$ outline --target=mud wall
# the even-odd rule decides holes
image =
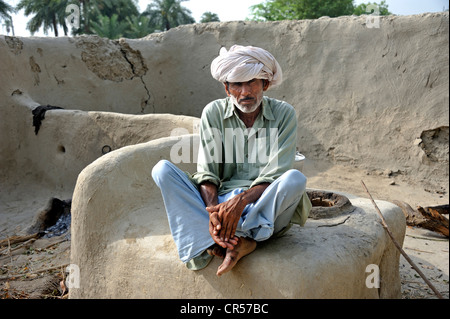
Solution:
[[[25,169],[31,175],[40,153],[45,154],[45,129],[50,129],[51,137],[69,131],[74,142],[87,128],[77,124],[78,116],[66,115],[64,121],[55,120],[50,127],[51,115],[62,111],[52,111],[44,121],[42,136],[33,133],[31,110],[38,105],[53,105],[69,110],[96,111],[135,114],[166,113],[199,117],[204,106],[211,100],[225,96],[222,85],[211,78],[210,63],[223,45],[228,48],[233,44],[261,46],[272,52],[278,59],[284,71],[285,82],[278,88],[268,91],[268,95],[285,100],[295,106],[299,123],[297,147],[309,158],[326,158],[375,171],[388,170],[437,187],[448,187],[448,163],[449,83],[448,54],[449,12],[397,17],[381,17],[379,28],[369,28],[365,16],[357,17],[323,18],[315,20],[268,22],[234,22],[187,25],[141,39],[112,41],[93,36],[50,38],[25,38],[0,36],[0,107],[2,111],[0,122],[0,176],[23,175]],[[52,149],[58,150],[60,143],[52,140]],[[51,164],[55,163],[54,156],[47,155]],[[130,138],[127,145],[140,141]],[[81,169],[76,167],[74,175]],[[116,129],[113,124],[108,130]],[[99,128],[95,125],[88,130]]]

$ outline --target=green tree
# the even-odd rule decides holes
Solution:
[[[116,39],[130,34],[132,27],[130,22],[134,18],[139,16],[139,12],[137,6],[137,0],[91,0],[90,3],[91,7],[89,10],[90,31],[102,37],[106,37],[112,39]]]
[[[89,34],[96,33],[96,30],[105,30],[113,17],[113,15],[117,15],[117,22],[121,24],[117,29],[121,29],[124,22],[128,23],[128,19],[135,16],[139,16],[139,13],[137,5],[137,0],[79,0],[78,2],[81,8],[80,27],[79,29],[73,31],[74,34]],[[109,18],[109,22],[103,18],[105,17]]]
[[[354,10],[353,14],[357,15],[370,14],[374,13],[374,10],[372,10],[373,7],[377,7],[378,14],[383,16],[393,14],[388,10],[388,6],[384,0],[380,2],[380,4],[368,2],[367,4],[363,3],[354,8]]]
[[[153,3],[148,5],[146,10],[141,14],[150,18],[150,22],[156,29],[166,31],[174,27],[184,24],[188,24],[195,23],[194,19],[191,15],[191,11],[181,5],[180,3],[188,0],[154,0]]]
[[[80,20],[80,28],[76,30],[73,30],[73,34],[89,34],[96,33],[95,29],[104,29],[108,23],[104,18],[105,16],[111,20],[115,13],[117,16],[117,20],[119,23],[126,22],[128,23],[128,18],[139,15],[139,11],[137,7],[137,0],[80,0],[76,1],[72,1],[79,5],[81,13]],[[93,27],[93,22],[96,27]]]
[[[79,0],[80,6],[81,6],[80,27],[78,30],[73,30],[74,35],[75,34],[88,34],[92,33],[91,29],[90,28],[90,19],[93,14],[91,11],[92,6],[92,2],[89,0]]]
[[[127,19],[128,21],[129,27],[127,31],[125,32],[124,36],[128,38],[140,38],[144,37],[149,34],[154,32],[155,28],[150,24],[150,18],[141,15],[139,16],[132,16]]]
[[[138,16],[139,12],[137,6],[137,0],[97,0],[92,2],[94,5],[94,13],[98,15],[105,16],[112,18],[115,13],[118,21],[126,21],[128,17],[134,16]]]
[[[105,37],[111,39],[117,39],[123,36],[127,28],[129,28],[129,24],[124,21],[119,21],[119,17],[116,13],[111,16],[113,17],[103,16],[98,17],[99,22],[91,21],[92,30],[96,34],[101,37]]]
[[[5,20],[9,18],[10,17],[9,13],[13,11],[13,7],[6,3],[2,0],[0,0],[0,18]]]
[[[217,14],[215,13],[210,12],[206,12],[201,16],[200,23],[215,22],[220,22],[220,20]]]
[[[42,27],[45,34],[47,34],[49,29],[52,29],[56,37],[58,37],[58,26],[62,26],[65,35],[67,35],[68,29],[65,22],[65,9],[68,4],[68,0],[21,0],[17,6],[16,10],[24,9],[25,16],[34,15],[27,24],[27,29],[33,34],[36,32]]]
[[[144,17],[139,13],[137,0],[79,0],[78,2],[81,9],[80,26],[77,30],[73,30],[73,34],[96,34],[100,36],[115,39],[120,37],[135,38],[139,38],[147,35],[156,29],[152,26],[148,17]]]
[[[9,13],[14,11],[13,7],[6,3],[2,0],[0,0],[0,21],[3,20],[4,20],[4,25],[6,28],[8,33],[12,30],[13,37],[14,35],[14,28],[12,18],[10,14]]]
[[[335,17],[345,15],[351,15],[354,9],[353,0],[284,0],[269,0],[263,3],[251,6],[252,13],[255,20],[267,20],[265,21],[304,19],[316,19],[323,16]]]

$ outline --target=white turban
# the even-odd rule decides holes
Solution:
[[[282,81],[282,71],[280,66],[272,54],[262,48],[247,46],[233,45],[228,52],[223,46],[218,57],[214,59],[211,65],[211,71],[213,78],[221,82],[246,82],[256,78],[259,79],[265,79],[269,81],[271,86],[279,85]]]

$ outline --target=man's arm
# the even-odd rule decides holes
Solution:
[[[202,198],[206,206],[214,206],[218,204],[218,194],[217,187],[214,183],[206,181],[202,183],[201,183],[199,187]]]

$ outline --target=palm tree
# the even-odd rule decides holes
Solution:
[[[132,16],[127,19],[127,20],[129,24],[129,30],[126,31],[124,35],[125,37],[135,39],[144,37],[151,33],[155,32],[155,28],[150,24],[150,18],[140,15],[142,16]]]
[[[188,0],[155,0],[152,4],[148,5],[147,9],[141,14],[149,17],[152,24],[158,29],[167,31],[171,28],[184,24],[196,23],[194,19],[191,15],[191,11],[185,8],[180,3]]]
[[[64,34],[67,35],[68,29],[65,20],[65,10],[68,4],[68,0],[21,0],[15,9],[18,10],[24,9],[26,17],[34,13],[34,15],[27,24],[27,29],[33,34],[39,30],[42,26],[45,35],[48,29],[53,29],[55,36],[58,37],[58,25],[63,26]]]
[[[80,19],[80,29],[76,30],[74,30],[73,34],[79,34],[83,33],[85,34],[89,34],[91,33],[90,28],[90,0],[79,0],[81,7],[81,11],[82,13]]]
[[[220,20],[217,14],[215,13],[209,12],[205,12],[201,17],[200,23],[215,22],[220,22]]]
[[[9,18],[10,17],[9,12],[12,12],[13,10],[12,6],[9,5],[2,0],[0,0],[0,18],[5,19],[5,20]]]
[[[117,16],[117,21],[120,23],[124,21],[128,21],[128,17],[139,16],[139,12],[137,6],[137,0],[79,0],[81,7],[80,29],[72,31],[75,34],[90,34],[95,33],[95,29],[103,29],[102,25],[106,26],[109,22],[103,18],[108,17],[110,21],[115,13]],[[95,23],[96,27],[92,27]]]
[[[118,21],[118,15],[113,13],[112,17],[102,16],[99,17],[99,22],[91,21],[91,25],[92,29],[95,33],[101,37],[105,37],[111,39],[117,39],[123,36],[124,32],[129,26],[127,22],[122,21],[122,22]]]
[[[105,16],[111,17],[116,13],[118,17],[118,21],[123,21],[127,20],[127,17],[138,16],[139,12],[135,0],[104,0],[100,1],[98,0],[93,2],[97,10],[96,14],[99,14]]]
[[[5,25],[7,29],[7,33],[11,32],[10,31],[10,29],[12,29],[12,33],[14,37],[14,28],[12,18],[9,13],[10,12],[11,12],[14,10],[12,6],[9,5],[2,0],[0,0],[0,20],[5,20],[4,25]]]

